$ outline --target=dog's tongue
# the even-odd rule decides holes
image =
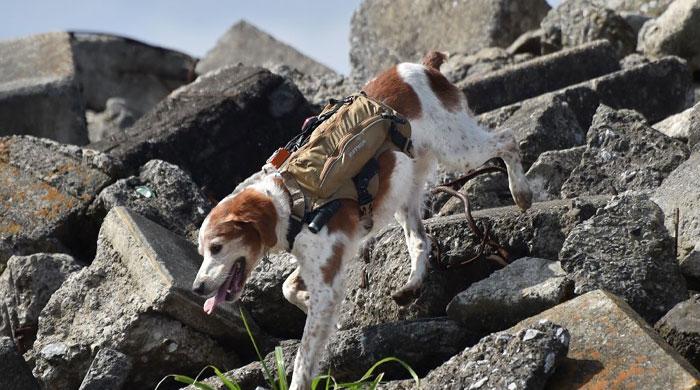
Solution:
[[[203,309],[208,315],[211,315],[218,304],[225,301],[228,290],[235,275],[235,272],[231,272],[229,276],[225,282],[221,286],[218,290],[215,296],[211,297],[206,300],[204,304]]]

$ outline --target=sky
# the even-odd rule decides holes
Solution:
[[[43,32],[56,31],[91,31],[111,33],[136,39],[148,43],[178,50],[200,58],[215,44],[217,39],[233,24],[240,19],[245,19],[284,42],[341,73],[349,74],[349,35],[351,15],[362,0],[201,0],[195,1],[169,0],[0,0],[0,41]],[[553,5],[561,0],[547,0]]]

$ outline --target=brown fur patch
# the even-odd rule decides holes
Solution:
[[[461,109],[460,98],[461,91],[446,78],[439,70],[431,68],[426,68],[425,73],[429,80],[430,86],[432,90],[447,110],[451,112],[455,112]]]
[[[427,67],[432,68],[439,71],[442,64],[447,60],[447,56],[445,53],[436,51],[430,51],[422,58],[421,63]]]
[[[241,237],[245,244],[253,246],[263,244],[268,247],[273,247],[277,242],[276,230],[277,212],[271,199],[268,196],[249,188],[242,191],[232,198],[220,203],[210,213],[210,223],[215,236],[221,236],[229,240]]]
[[[403,81],[398,73],[396,66],[386,71],[385,71],[365,85],[364,91],[369,97],[382,102],[395,110],[405,117],[410,120],[420,118],[422,113],[420,100],[412,87]]]
[[[341,199],[341,206],[329,221],[327,225],[329,234],[332,234],[336,232],[344,232],[348,237],[352,238],[357,230],[357,227],[359,223],[359,207],[356,201],[345,199]]]
[[[378,172],[379,183],[377,193],[374,200],[374,208],[379,209],[383,204],[385,197],[388,193],[390,188],[390,179],[396,163],[396,157],[392,151],[385,151],[377,159],[379,167]]]
[[[333,246],[333,252],[331,257],[326,264],[321,267],[324,282],[329,285],[332,284],[341,267],[342,263],[344,250],[344,244],[337,242]]]

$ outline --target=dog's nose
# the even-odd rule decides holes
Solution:
[[[195,281],[193,284],[192,289],[193,292],[197,294],[201,295],[204,293],[205,289],[204,283]]]

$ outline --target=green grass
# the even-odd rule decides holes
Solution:
[[[381,366],[387,363],[395,362],[403,366],[413,379],[419,388],[420,380],[414,370],[406,363],[396,357],[388,357],[380,360],[367,370],[361,378],[354,382],[338,383],[330,373],[317,376],[312,380],[311,389],[316,390],[375,390],[383,379],[384,373],[382,372],[373,377],[374,372]],[[271,390],[288,390],[282,347],[277,346],[274,351],[274,360],[278,379],[276,380],[266,365],[250,329],[245,316],[241,310],[243,322],[259,360],[263,367],[264,375]],[[171,379],[184,384],[193,385],[200,390],[216,390],[211,386],[199,381],[199,379],[207,369],[212,369],[214,373],[222,382],[228,390],[242,390],[235,380],[228,378],[216,367],[209,365],[200,371],[196,378],[180,375],[172,374],[165,377],[156,385],[156,390],[167,380]]]

